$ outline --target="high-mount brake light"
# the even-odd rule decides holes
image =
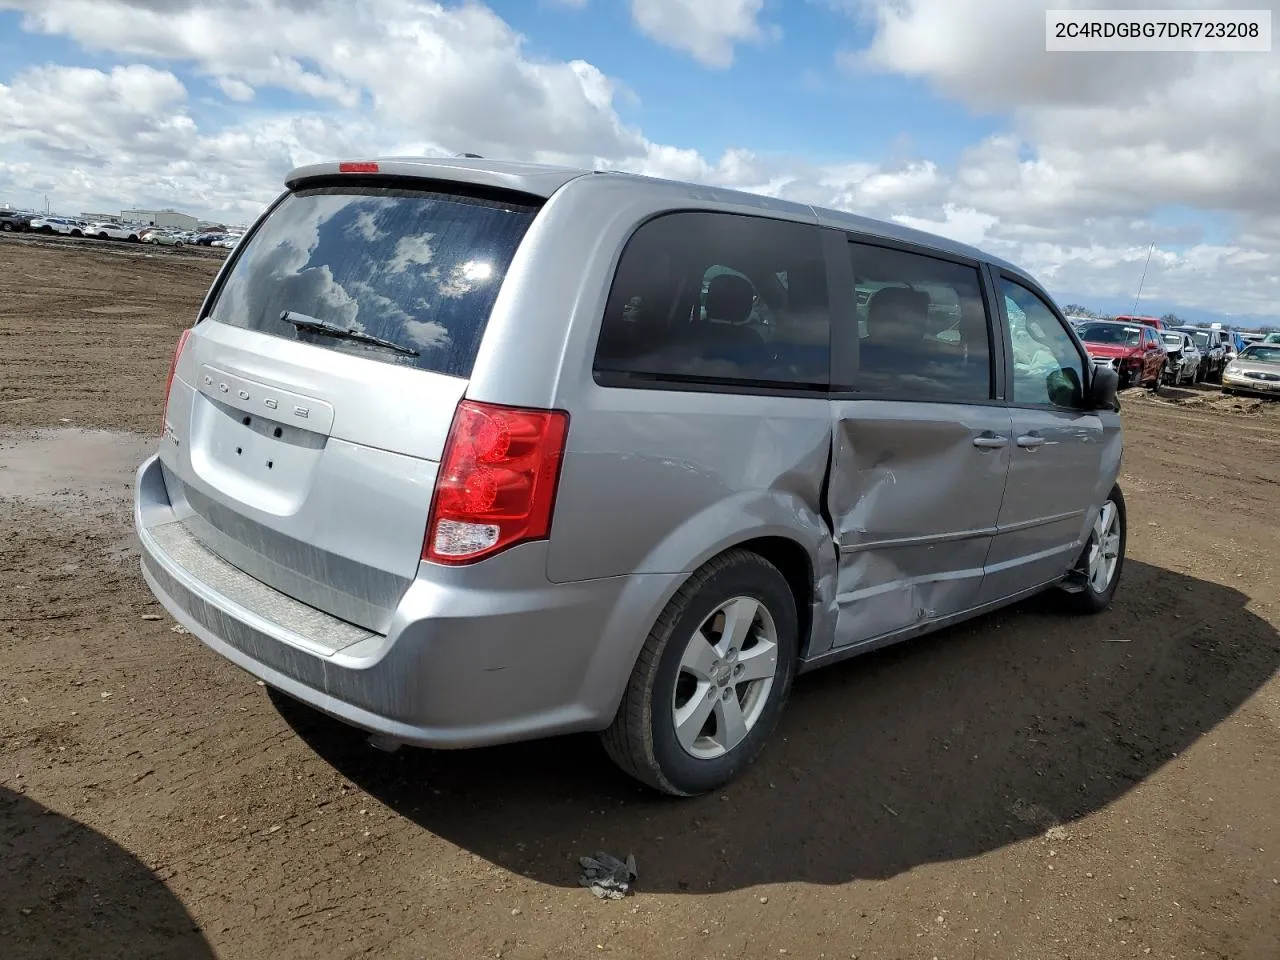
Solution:
[[[340,162],[339,167],[339,173],[379,173],[379,164],[376,162],[354,162]]]
[[[186,328],[181,332],[174,351],[166,381],[162,425],[162,436],[168,431],[169,427],[167,415],[170,394],[177,367],[182,353],[192,332],[192,328]]]
[[[568,427],[568,414],[562,411],[532,410],[462,400],[457,407],[446,443],[435,485],[422,559],[448,565],[472,563],[522,542],[548,538]]]

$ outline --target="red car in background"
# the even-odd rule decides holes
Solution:
[[[1138,385],[1146,385],[1157,391],[1163,379],[1167,355],[1156,326],[1140,322],[1088,321],[1077,326],[1076,331],[1095,365],[1108,365],[1117,370],[1122,388]]]

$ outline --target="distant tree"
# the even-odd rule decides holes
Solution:
[[[1163,315],[1160,319],[1164,322],[1175,326],[1180,325],[1184,325],[1186,322],[1176,314],[1172,312],[1170,312]]]
[[[1068,315],[1077,316],[1097,317],[1099,315],[1093,310],[1085,306],[1078,304],[1067,304],[1063,309],[1064,314]]]

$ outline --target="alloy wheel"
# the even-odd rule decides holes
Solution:
[[[740,596],[725,601],[707,616],[688,641],[682,657],[672,701],[672,713],[677,741],[690,756],[705,760],[721,757],[740,744],[759,720],[764,711],[778,671],[778,639],[776,625],[766,606],[753,597]]]
[[[1095,521],[1089,548],[1087,576],[1090,589],[1099,594],[1105,593],[1110,586],[1117,570],[1121,536],[1118,527],[1119,512],[1114,502],[1108,499],[1103,505]]]

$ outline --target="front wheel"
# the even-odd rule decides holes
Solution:
[[[795,601],[788,583],[776,567],[757,554],[736,548],[713,560],[692,576],[666,606],[644,643],[612,725],[601,735],[607,753],[625,772],[660,791],[677,796],[693,796],[716,789],[738,776],[756,757],[776,725],[794,677],[798,642],[798,619]]]
[[[1075,612],[1086,614],[1100,613],[1110,605],[1119,583],[1124,560],[1127,541],[1127,514],[1123,493],[1117,483],[1099,509],[1087,543],[1068,581],[1076,589],[1068,595],[1068,602]]]

